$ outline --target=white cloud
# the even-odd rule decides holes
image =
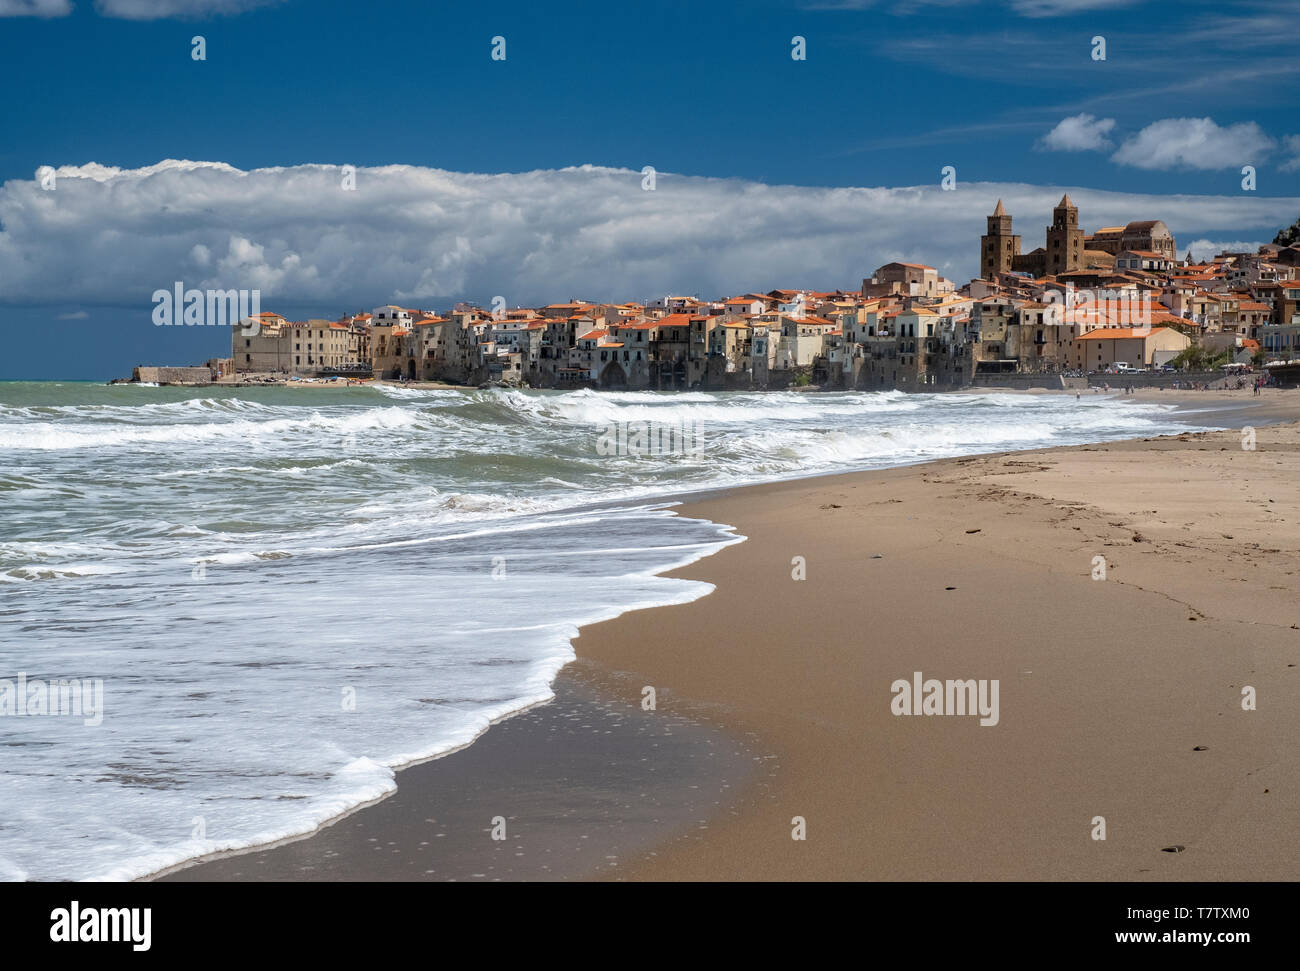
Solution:
[[[1235,168],[1260,162],[1276,147],[1276,143],[1253,121],[1221,127],[1210,118],[1200,118],[1170,118],[1154,122],[1126,140],[1111,158],[1115,162],[1140,168],[1161,170],[1179,168],[1202,169],[1206,170]]]
[[[279,2],[279,0],[95,0],[95,10],[103,16],[134,20],[149,20],[169,18],[183,19],[204,17],[214,15],[231,15]]]
[[[1263,245],[1264,241],[1214,241],[1202,238],[1187,244],[1180,244],[1180,257],[1190,250],[1195,260],[1200,261],[1206,261],[1223,252],[1257,252],[1259,246]]]
[[[170,18],[185,19],[205,17],[215,15],[231,15],[281,2],[283,0],[94,0],[94,8],[102,16],[140,21]],[[46,18],[67,17],[73,10],[72,0],[0,0],[0,18],[30,16]]]
[[[1280,171],[1287,172],[1300,171],[1300,135],[1289,135],[1283,137],[1283,150],[1289,157],[1279,165]]]
[[[45,18],[67,17],[72,12],[72,3],[68,0],[0,0],[0,17],[18,17],[31,16]]]
[[[1070,15],[1089,12],[1093,10],[1133,5],[1138,0],[1010,0],[1009,5],[1013,11],[1025,17],[1037,18]],[[891,12],[901,14],[928,12],[925,8],[936,7],[972,6],[981,0],[896,0],[890,7]],[[824,10],[864,10],[885,4],[886,0],[808,0],[803,5],[805,9]]]
[[[1132,5],[1137,0],[1011,0],[1011,6],[1017,13],[1027,17],[1049,17],[1084,13],[1099,9],[1120,7]]]
[[[1110,118],[1096,118],[1093,114],[1083,113],[1065,118],[1041,139],[1039,147],[1056,151],[1080,151],[1099,150],[1111,147],[1111,143],[1107,136],[1115,126],[1115,120]]]
[[[0,277],[8,303],[150,306],[151,293],[181,280],[188,288],[262,289],[262,305],[314,303],[349,308],[393,301],[438,310],[451,298],[486,301],[501,293],[512,306],[566,299],[642,299],[676,291],[714,297],[779,286],[854,287],[877,266],[896,259],[928,263],[961,284],[978,272],[979,237],[998,198],[1002,198],[1029,250],[1042,244],[1041,228],[1064,191],[1069,190],[1086,228],[1159,218],[1189,238],[1272,233],[1300,212],[1300,197],[1149,195],[1008,183],[961,183],[955,193],[924,187],[868,188],[801,187],[659,173],[656,191],[642,191],[640,171],[590,166],[489,176],[401,165],[357,169],[355,191],[343,191],[339,166],[310,164],[243,171],[222,163],[169,161],[133,171],[92,164],[57,169],[57,189],[45,192],[33,178],[0,185]]]

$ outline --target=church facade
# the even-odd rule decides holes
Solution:
[[[1053,211],[1053,223],[1046,228],[1044,246],[1027,253],[1021,253],[1021,237],[1013,232],[1011,216],[999,199],[992,215],[987,218],[987,232],[981,238],[980,277],[991,281],[1003,272],[1025,272],[1037,278],[1059,275],[1089,268],[1112,269],[1117,253],[1127,250],[1157,253],[1173,261],[1177,258],[1175,239],[1162,221],[1135,221],[1124,227],[1109,227],[1087,236],[1080,227],[1078,210],[1066,193]]]

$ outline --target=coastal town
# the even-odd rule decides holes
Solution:
[[[267,310],[234,326],[230,358],[210,360],[204,368],[137,368],[133,380],[166,383],[223,383],[379,380],[471,385],[496,384],[558,389],[673,390],[736,390],[798,388],[935,391],[985,384],[1060,387],[1065,376],[1276,367],[1294,381],[1292,362],[1300,357],[1300,242],[1289,229],[1256,252],[1223,252],[1208,260],[1178,257],[1176,240],[1163,220],[1139,220],[1086,233],[1068,193],[1053,210],[1041,246],[1024,253],[1010,213],[998,199],[979,242],[980,276],[959,287],[930,266],[908,262],[884,263],[852,290],[771,289],[713,300],[671,295],[642,303],[600,303],[576,298],[539,307],[507,307],[499,296],[487,308],[463,303],[441,312],[387,305],[329,320],[292,321]]]

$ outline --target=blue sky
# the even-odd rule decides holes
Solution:
[[[138,363],[183,363],[227,350],[225,334],[185,331],[165,342],[148,324],[147,280],[119,288],[105,268],[103,248],[83,247],[86,236],[117,235],[157,269],[159,288],[199,267],[243,267],[227,285],[269,282],[263,303],[291,316],[330,315],[395,299],[422,307],[504,291],[474,272],[516,280],[509,245],[477,253],[476,231],[501,205],[489,189],[447,237],[449,205],[439,203],[426,217],[441,246],[466,247],[470,256],[424,252],[418,233],[389,238],[392,276],[349,275],[365,255],[331,261],[301,241],[302,207],[257,222],[222,185],[186,183],[213,196],[192,217],[203,233],[183,238],[156,218],[155,178],[95,183],[98,201],[59,187],[40,210],[23,188],[39,166],[140,169],[170,158],[219,162],[242,171],[318,163],[367,167],[399,165],[458,173],[525,173],[579,166],[664,173],[655,200],[688,183],[707,217],[710,191],[785,186],[819,188],[937,186],[942,166],[955,166],[960,187],[990,184],[978,199],[960,189],[962,233],[1002,185],[1096,190],[1095,206],[1128,193],[1142,209],[1130,218],[1166,218],[1180,241],[1259,242],[1300,214],[1299,3],[1127,3],[1117,0],[810,2],[640,2],[472,3],[192,0],[77,0],[64,16],[0,16],[0,53],[7,70],[0,167],[0,320],[26,334],[36,320],[60,329],[59,355],[34,368],[19,360],[0,362],[0,377],[111,377]],[[834,265],[753,250],[751,281],[727,246],[715,243],[685,270],[665,261],[662,290],[691,292],[706,286],[853,285],[893,253],[886,232],[844,262],[835,279],[760,279],[766,268]],[[645,297],[645,292],[597,292],[603,285],[650,288],[637,251],[649,236],[676,250],[681,244],[655,235],[653,215],[641,211],[627,227],[628,247],[597,246],[588,260],[574,240],[599,238],[601,224],[556,225],[568,262],[589,262],[589,275],[551,274],[594,300]],[[1242,198],[1242,218],[1199,222],[1185,202],[1151,213],[1161,196]],[[941,266],[943,252],[930,257],[899,206],[896,250]],[[0,13],[64,13],[65,0],[0,0]],[[1051,216],[1036,208],[1013,213],[1030,249]],[[787,222],[755,223],[733,208],[736,232],[790,235]],[[257,260],[218,259],[235,241],[266,249]],[[792,194],[792,206],[811,205],[825,221],[824,198]],[[329,223],[351,239],[360,211]],[[570,186],[572,211],[602,207]],[[1243,193],[1241,166],[1257,167],[1257,190]],[[529,208],[527,191],[504,182],[516,208]],[[192,36],[205,38],[207,60],[191,59]],[[807,60],[790,58],[795,35],[806,38]],[[949,271],[962,284],[971,271],[956,255]],[[532,291],[518,290],[520,301],[573,297]],[[443,267],[432,275],[408,269],[423,258]],[[506,39],[505,61],[489,56],[496,34]],[[1106,60],[1092,59],[1096,36],[1105,37]],[[544,239],[516,257],[531,266]],[[316,273],[309,279],[294,268],[308,258]],[[47,336],[18,339],[48,349]],[[1093,228],[1084,194],[1081,221]],[[562,191],[540,179],[537,193]]]

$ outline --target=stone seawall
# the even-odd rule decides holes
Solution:
[[[140,366],[133,369],[132,381],[143,383],[195,385],[205,385],[214,382],[214,372],[208,367],[170,367]]]
[[[1209,371],[1207,372],[1175,372],[1127,374],[1093,374],[1088,377],[1088,384],[1095,387],[1108,384],[1112,389],[1129,385],[1139,388],[1173,388],[1176,382],[1183,389],[1189,384],[1201,384],[1220,385],[1228,379],[1234,387],[1239,378],[1244,378],[1248,384],[1260,376],[1260,371],[1242,375],[1226,373],[1222,371]]]
[[[1002,388],[1012,390],[1044,389],[1053,390],[1074,390],[1087,388],[1087,379],[1080,377],[1067,377],[1060,374],[976,374],[969,386],[977,388]]]

